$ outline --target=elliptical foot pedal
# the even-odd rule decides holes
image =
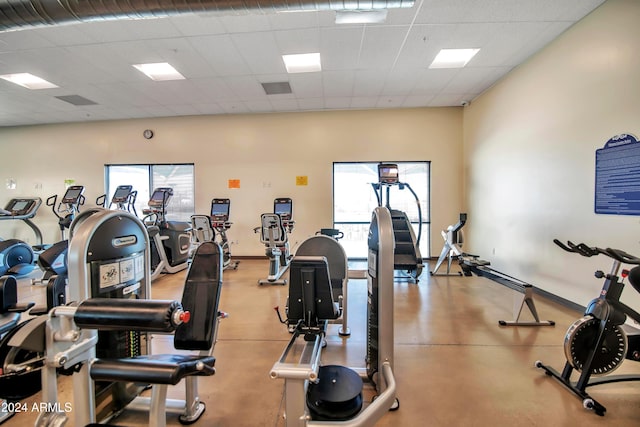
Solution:
[[[362,407],[363,401],[362,395],[363,383],[359,375],[353,370],[343,366],[333,365],[319,367],[318,382],[309,384],[307,395],[307,405],[313,420],[326,421],[338,421],[351,419],[359,413]]]

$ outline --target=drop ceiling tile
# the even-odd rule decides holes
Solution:
[[[320,50],[323,68],[325,70],[340,70],[357,68],[359,59],[364,26],[360,28],[346,27],[321,28],[320,39]]]
[[[324,71],[322,75],[323,93],[325,97],[332,97],[351,96],[354,85],[354,74],[350,71]]]
[[[309,29],[298,29],[275,31],[274,34],[276,42],[280,52],[283,54],[290,54],[309,53],[320,52],[320,30],[317,28],[313,28]]]
[[[288,75],[287,79],[290,83],[294,96],[299,99],[308,98],[319,98],[323,96],[323,73],[299,73]]]
[[[298,110],[298,105],[297,100],[293,99],[283,99],[280,98],[276,99],[271,99],[270,102],[273,107],[274,111],[282,111],[280,112],[289,111],[294,111]]]
[[[319,111],[324,109],[324,98],[312,98],[306,97],[308,98],[302,98],[298,99],[298,106],[301,110],[308,111]]]
[[[214,72],[214,76],[222,76],[249,75],[251,71],[248,65],[238,51],[230,35],[224,35],[189,37],[188,40],[193,47],[211,67]]]
[[[267,32],[260,32],[258,33],[248,33],[232,34],[231,37],[233,43],[237,49],[237,53],[242,57],[253,74],[266,74],[281,73],[285,72],[284,63],[282,59],[283,52],[280,51],[273,33]]]

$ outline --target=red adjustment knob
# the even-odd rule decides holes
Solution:
[[[185,311],[180,314],[179,318],[182,323],[188,323],[190,319],[191,316],[189,311]]]
[[[625,269],[623,269],[621,273],[621,277],[625,278],[628,277],[629,273],[629,270]]]

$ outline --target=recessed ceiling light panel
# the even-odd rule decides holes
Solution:
[[[17,73],[13,74],[0,75],[0,78],[29,89],[36,90],[41,89],[58,88],[58,86],[32,74],[28,73]]]
[[[321,64],[320,53],[310,53],[306,54],[299,54],[283,55],[283,60],[288,73],[295,73],[316,72],[321,71]]]
[[[185,79],[185,77],[177,71],[174,67],[167,63],[148,63],[146,64],[138,64],[132,65],[137,69],[146,75],[150,78],[155,81],[180,80]]]
[[[374,10],[359,10],[337,11],[336,14],[335,24],[362,24],[383,23],[386,21],[387,13],[387,9],[376,9]]]
[[[442,49],[436,56],[429,68],[462,68],[475,56],[480,49]]]

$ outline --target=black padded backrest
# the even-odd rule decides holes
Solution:
[[[17,304],[17,280],[12,276],[2,276],[0,279],[0,313],[6,313]]]
[[[317,257],[295,256],[290,263],[288,319],[289,324],[296,324],[300,319],[304,321],[304,326],[317,326],[320,321],[338,318],[340,314],[334,302],[326,257]]]
[[[182,300],[182,307],[191,313],[190,322],[181,325],[177,328],[174,338],[174,345],[176,349],[193,350],[208,350],[212,348],[217,323],[219,300],[222,281],[222,251],[218,243],[208,241],[201,244],[196,250],[185,282]]]
[[[338,295],[342,295],[342,281],[346,279],[348,274],[348,262],[346,253],[340,243],[333,238],[323,235],[315,235],[307,239],[300,244],[296,251],[296,256],[322,256],[327,259],[332,285],[337,291],[339,289]]]

